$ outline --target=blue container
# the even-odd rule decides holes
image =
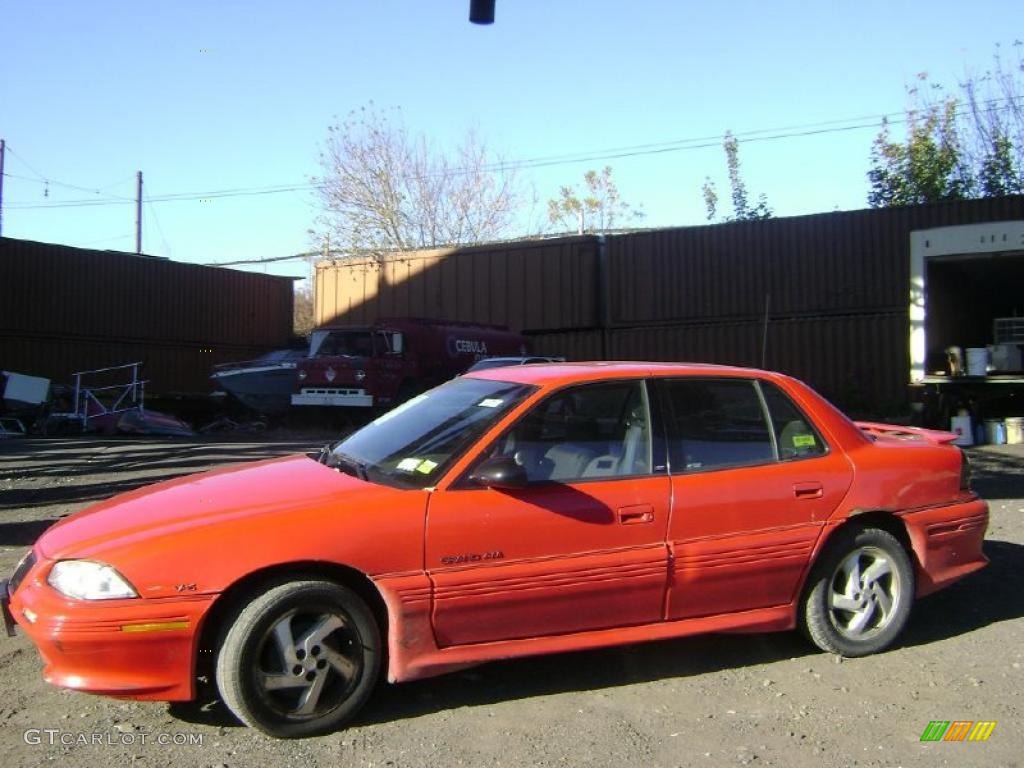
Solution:
[[[1001,445],[1006,444],[1007,439],[1005,423],[1001,420],[995,419],[984,420],[985,438],[985,442],[994,445]]]

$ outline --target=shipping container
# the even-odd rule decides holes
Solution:
[[[854,411],[894,411],[906,400],[907,321],[905,312],[883,313],[768,320],[767,328],[763,320],[706,323],[702,322],[612,330],[609,357],[616,359],[635,359],[684,362],[704,362],[766,368],[783,372],[806,381],[828,397]]]
[[[686,359],[760,366],[765,316],[769,319],[767,365],[806,379],[847,407],[889,411],[907,403],[911,329],[911,233],[932,228],[1024,219],[1024,195],[897,208],[864,210],[702,226],[496,244],[472,248],[398,254],[381,261],[326,261],[317,267],[317,321],[368,322],[382,316],[413,316],[505,324],[528,335],[534,352],[578,359]]]
[[[582,331],[546,332],[527,334],[526,336],[531,354],[550,356],[564,357],[569,361],[600,360],[605,358],[602,336],[602,332],[598,330]]]
[[[768,322],[766,337],[764,320],[703,322],[612,329],[607,335],[607,353],[603,353],[601,330],[532,334],[528,336],[533,353],[563,356],[570,360],[614,359],[677,362],[703,362],[775,369],[806,381],[835,402],[854,413],[887,413],[899,410],[906,398],[905,382],[907,318],[903,312],[783,319]]]
[[[365,259],[320,262],[316,268],[315,319],[317,325],[332,323],[370,323],[381,317],[421,317],[502,325],[523,331],[534,329],[566,329],[593,326],[597,319],[597,237],[573,237],[530,241],[519,241],[468,248],[409,252],[391,255],[379,260]]]
[[[293,279],[171,261],[149,256],[3,238],[0,242],[0,368],[66,381],[72,372],[143,360],[150,391],[209,392],[209,371],[215,363],[251,358],[289,343],[292,331]]]
[[[909,237],[915,229],[1024,218],[1024,197],[1014,197],[940,203],[924,206],[840,212],[615,235],[607,237],[611,324],[620,325],[702,319],[742,319],[762,316],[766,305],[775,316],[815,316],[835,314],[891,312],[906,309],[909,286]]]

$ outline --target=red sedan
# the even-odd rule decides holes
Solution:
[[[38,646],[48,681],[68,688],[135,699],[187,700],[196,696],[197,676],[212,673],[224,702],[241,720],[272,735],[294,737],[334,730],[359,711],[382,676],[393,682],[421,678],[490,660],[713,632],[755,632],[801,628],[819,648],[857,657],[891,646],[909,619],[912,601],[983,567],[988,506],[970,490],[967,461],[948,433],[852,422],[805,385],[778,373],[704,365],[586,363],[499,368],[460,377],[391,411],[314,459],[298,456],[227,468],[159,484],[110,499],[63,520],[44,533],[0,593],[6,622],[16,621]]]

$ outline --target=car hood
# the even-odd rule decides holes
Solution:
[[[65,518],[46,531],[35,545],[41,554],[48,559],[83,558],[93,557],[103,550],[236,518],[252,518],[271,513],[279,514],[325,504],[338,498],[339,493],[346,495],[379,492],[380,488],[329,468],[303,455],[299,455],[222,468],[159,483],[113,497]]]

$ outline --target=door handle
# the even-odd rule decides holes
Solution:
[[[617,514],[619,523],[625,525],[650,523],[654,521],[654,515],[653,508],[648,505],[638,505],[618,509]]]
[[[823,497],[823,485],[819,482],[803,482],[793,484],[793,489],[795,497],[799,499],[819,499]]]

